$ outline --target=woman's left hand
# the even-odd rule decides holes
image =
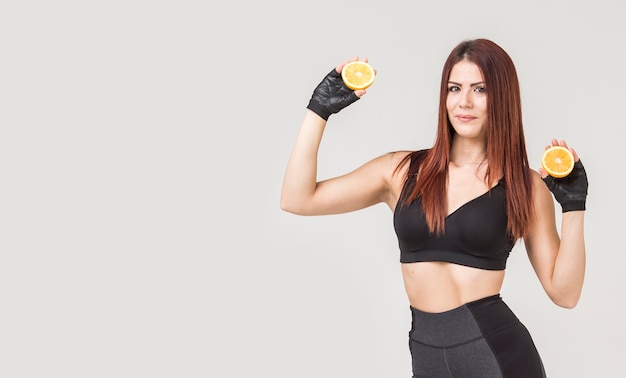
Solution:
[[[569,175],[562,178],[556,178],[549,176],[543,168],[538,168],[542,178],[557,201],[561,205],[563,213],[570,211],[586,210],[586,199],[588,191],[588,182],[586,172],[583,165],[574,149],[568,146],[564,140],[559,141],[553,138],[551,145],[546,146],[546,149],[552,146],[559,145],[569,149],[574,156],[575,164],[573,170]]]

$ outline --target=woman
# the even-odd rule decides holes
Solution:
[[[585,272],[584,213],[588,185],[585,171],[575,151],[570,147],[576,161],[574,171],[563,179],[554,179],[542,169],[535,171],[529,167],[522,124],[519,82],[513,62],[501,47],[486,39],[463,41],[453,49],[443,66],[437,134],[433,147],[417,151],[400,151],[376,157],[348,174],[318,182],[316,170],[318,150],[328,118],[364,95],[366,90],[351,91],[343,85],[340,75],[344,62],[329,73],[315,90],[288,162],[281,193],[281,208],[296,215],[315,215],[345,213],[384,202],[392,211],[401,254],[402,273],[412,315],[412,325],[409,338],[414,377],[546,377],[542,361],[528,332],[500,297],[508,255],[516,242],[522,238],[530,261],[545,291],[554,303],[572,309],[579,301]],[[561,235],[557,231],[553,195],[562,207]],[[568,147],[565,141],[552,140],[550,144]]]

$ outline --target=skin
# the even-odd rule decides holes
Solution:
[[[344,213],[361,209],[384,202],[393,213],[399,198],[407,165],[394,175],[394,168],[410,151],[404,151],[378,156],[345,175],[321,181],[317,181],[317,157],[326,122],[312,111],[307,110],[289,159],[283,181],[280,206],[285,211],[300,215],[324,215]],[[581,294],[585,268],[585,246],[583,236],[584,211],[572,211],[563,214],[560,237],[557,231],[553,196],[541,178],[547,174],[541,169],[531,172],[534,193],[533,204],[535,213],[524,241],[529,259],[544,290],[554,303],[564,308],[574,308]],[[482,73],[475,64],[463,60],[454,66],[451,73],[446,105],[451,122],[456,133],[451,147],[447,198],[448,214],[487,191],[498,181],[487,183],[483,180],[488,163],[486,159],[486,131],[483,126],[487,115],[487,97],[488,89],[484,88]],[[504,279],[505,271],[490,271],[442,262],[401,263],[401,270],[410,306],[428,312],[443,312],[484,297],[499,293]],[[550,144],[567,146],[566,142],[554,139]],[[339,73],[345,64],[359,58],[355,57],[336,67]],[[366,94],[365,89],[354,92],[360,97]],[[571,149],[577,161],[577,154]]]

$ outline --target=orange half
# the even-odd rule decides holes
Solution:
[[[561,146],[552,146],[545,150],[542,159],[542,168],[551,176],[558,178],[562,178],[570,174],[574,167],[574,156],[570,150]]]
[[[373,68],[368,63],[361,61],[355,61],[346,64],[343,68],[341,74],[343,81],[347,87],[353,90],[364,90],[373,84],[376,74]]]

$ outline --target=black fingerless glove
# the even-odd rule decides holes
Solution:
[[[580,160],[575,163],[573,171],[567,176],[562,178],[556,178],[549,176],[543,179],[547,186],[561,206],[563,213],[570,211],[585,210],[586,199],[588,190],[588,182],[586,172]]]
[[[334,68],[322,81],[315,89],[307,107],[326,121],[331,114],[337,113],[341,110],[359,99],[354,92],[344,84],[340,74]]]

